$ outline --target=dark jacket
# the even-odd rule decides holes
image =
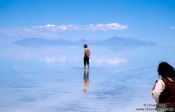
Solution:
[[[161,94],[159,98],[159,103],[164,104],[166,104],[166,107],[171,107],[175,108],[175,81],[171,82],[173,81],[171,81],[167,78],[164,78],[162,79],[165,84],[165,88]]]

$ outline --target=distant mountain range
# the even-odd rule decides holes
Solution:
[[[156,45],[156,43],[149,41],[145,41],[133,38],[114,37],[110,37],[112,38],[108,38],[103,40],[89,40],[81,39],[77,41],[72,41],[61,39],[50,40],[38,38],[31,38],[19,40],[15,42],[15,44],[28,46],[37,45],[64,45],[62,46],[67,45],[82,45],[86,43],[90,45],[107,46],[151,46]]]

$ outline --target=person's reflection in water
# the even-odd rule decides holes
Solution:
[[[83,93],[86,94],[88,89],[89,89],[90,84],[89,75],[89,68],[88,70],[84,69],[84,73],[83,78],[84,80]]]

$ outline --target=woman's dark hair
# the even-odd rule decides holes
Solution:
[[[87,44],[84,44],[84,48],[87,48],[88,47]]]
[[[166,62],[161,62],[158,67],[158,71],[159,75],[163,78],[167,77],[171,77],[171,78],[175,79],[175,71],[173,67],[169,64]]]

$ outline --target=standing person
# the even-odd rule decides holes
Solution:
[[[161,62],[158,67],[158,73],[161,77],[162,78],[158,80],[154,86],[152,91],[152,95],[155,100],[156,100],[157,104],[157,111],[160,112],[175,112],[175,71],[173,67],[166,62]]]
[[[88,67],[89,70],[89,65],[90,53],[90,49],[89,49],[87,44],[84,44],[84,69],[86,69],[86,64]]]

